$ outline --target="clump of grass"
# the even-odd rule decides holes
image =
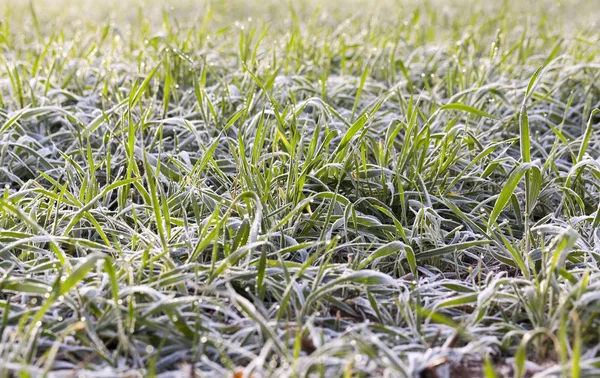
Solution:
[[[598,289],[599,163],[599,35],[592,22],[599,14],[590,0],[520,6],[516,0],[478,6],[465,1],[395,2],[320,4],[308,0],[283,6],[277,2],[215,2],[199,5],[183,0],[167,5],[158,1],[79,3],[67,0],[53,7],[5,2],[0,38],[0,270],[0,376],[74,376],[324,376],[590,376],[599,374]]]

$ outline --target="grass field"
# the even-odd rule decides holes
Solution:
[[[527,5],[515,0],[480,1],[452,0],[251,1],[71,0],[0,1],[0,377],[425,377],[600,377],[600,28],[600,6],[595,0],[534,1]]]

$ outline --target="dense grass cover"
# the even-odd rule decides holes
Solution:
[[[600,87],[600,13],[596,1],[539,1],[527,6],[515,0],[481,2],[432,0],[424,1],[277,2],[273,0],[194,2],[61,0],[56,2],[3,1],[0,43],[0,377],[224,376],[247,377],[295,377],[600,376],[600,132]]]

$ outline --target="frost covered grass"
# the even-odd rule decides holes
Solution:
[[[115,376],[206,377],[499,377],[600,376],[600,113],[600,23],[600,11],[594,0],[540,1],[525,6],[516,0],[482,2],[429,0],[320,2],[313,0],[283,3],[274,0],[213,2],[138,0],[23,2],[1,0],[0,39],[0,377],[111,377]]]

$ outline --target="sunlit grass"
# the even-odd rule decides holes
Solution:
[[[433,1],[274,2],[110,1],[1,2],[0,40],[0,376],[196,376],[297,377],[600,376],[599,325],[600,275],[600,132],[600,36],[596,23],[600,14],[594,1],[501,2]]]

